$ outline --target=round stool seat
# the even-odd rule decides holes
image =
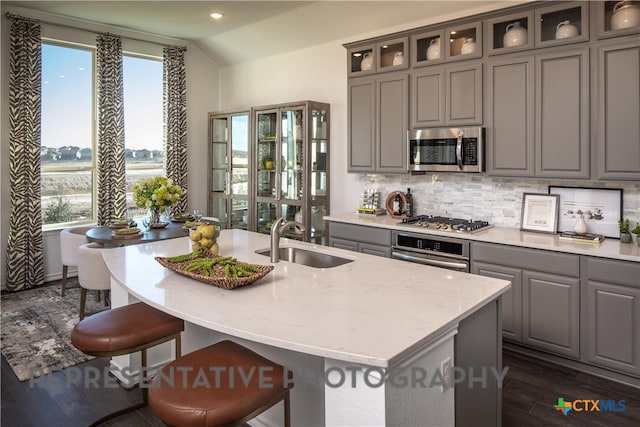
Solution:
[[[97,313],[84,319],[76,325],[72,332],[71,338],[74,346],[85,353],[95,355],[115,355],[119,352],[128,353],[137,347],[146,346],[158,340],[165,341],[167,337],[179,334],[184,328],[184,321],[163,312],[143,303],[136,303]]]
[[[179,358],[167,365],[155,376],[149,389],[149,405],[155,415],[168,425],[185,427],[233,425],[247,421],[285,398],[285,413],[288,421],[288,394],[293,385],[291,372],[283,367],[232,341],[222,341]]]

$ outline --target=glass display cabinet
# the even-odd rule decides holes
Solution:
[[[239,111],[237,112],[217,112],[209,113],[209,157],[210,161],[209,180],[209,208],[208,215],[219,219],[223,228],[238,228],[247,229],[250,222],[251,211],[250,206],[250,184],[251,180],[250,155],[250,111]]]
[[[254,112],[255,158],[254,162],[256,171],[255,188],[255,218],[250,218],[257,232],[269,234],[272,223],[281,215],[286,221],[293,220],[303,223],[306,230],[291,229],[282,234],[286,237],[322,244],[326,243],[324,215],[329,214],[329,104],[310,101],[303,102],[256,108]]]
[[[535,47],[540,48],[565,44],[581,42],[589,40],[589,13],[588,2],[582,1],[557,3],[550,6],[541,8],[535,10]]]

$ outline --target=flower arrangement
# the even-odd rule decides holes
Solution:
[[[145,208],[160,211],[175,205],[183,193],[183,189],[179,185],[174,185],[172,180],[165,177],[158,176],[153,178],[143,179],[137,182],[133,188],[133,195],[136,205],[141,208]]]

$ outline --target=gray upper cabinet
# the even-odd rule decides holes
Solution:
[[[347,50],[348,56],[348,68],[347,73],[349,77],[354,77],[376,73],[376,65],[378,61],[376,53],[376,44],[371,44],[367,45],[350,48]]]
[[[409,78],[407,73],[396,73],[377,78],[377,87],[376,106],[378,110],[376,129],[376,171],[383,173],[407,173],[407,140],[409,97]]]
[[[387,40],[376,44],[377,68],[377,72],[395,71],[409,68],[410,59],[408,53],[408,37],[404,37],[402,38]]]
[[[487,47],[487,53],[489,56],[515,52],[534,48],[534,15],[533,10],[529,10],[514,14],[501,16],[484,21],[485,38]]]
[[[534,176],[534,150],[535,144],[534,135],[535,121],[534,109],[535,105],[534,98],[534,57],[529,55],[516,58],[504,58],[492,60],[486,63],[485,84],[487,95],[485,99],[487,166],[487,174],[502,176]]]
[[[583,274],[586,291],[583,296],[583,305],[587,307],[583,312],[583,322],[587,324],[583,333],[586,350],[586,358],[588,362],[640,377],[640,264],[629,262],[583,257]]]
[[[535,55],[511,56],[486,62],[486,84],[487,174],[497,176],[521,176],[553,178],[590,178],[590,151],[589,114],[590,110],[589,73],[589,48],[578,48]]]
[[[350,79],[348,83],[348,111],[349,115],[348,126],[348,172],[367,172],[375,170],[375,136],[376,110],[375,106],[376,96],[376,77],[364,77],[356,79]]]
[[[640,0],[626,1],[615,0],[615,1],[595,1],[591,3],[592,9],[591,13],[592,19],[592,25],[595,29],[596,37],[600,39],[640,33],[640,21],[632,18],[632,14],[637,14],[640,9]]]
[[[453,66],[449,65],[419,69],[411,73],[411,86],[412,90],[411,107],[411,128],[437,127],[447,125],[463,125],[482,124],[482,63],[472,62]]]
[[[351,79],[348,84],[349,94],[349,127],[348,172],[407,173],[406,143],[408,124],[408,113],[409,103],[408,96],[409,78],[407,73],[390,73],[359,79]]]
[[[482,57],[483,52],[482,21],[477,22],[462,24],[449,27],[445,29],[445,40],[442,41],[445,52],[445,59],[447,62],[463,60]]]
[[[597,64],[596,93],[597,99],[594,103],[596,129],[594,133],[594,143],[597,147],[598,178],[603,179],[640,180],[640,37],[612,41],[597,47]]]
[[[570,2],[549,2],[552,6],[542,7],[535,9],[535,47],[540,48],[587,41],[589,40],[589,11],[588,2],[584,1],[574,1]]]
[[[589,48],[570,49],[536,56],[536,176],[541,177],[570,178],[589,178],[590,172],[589,128]]]
[[[445,71],[444,67],[428,67],[411,72],[411,86],[412,90],[411,105],[411,128],[434,127],[445,126]]]
[[[445,41],[444,30],[436,30],[413,35],[410,39],[410,43],[411,67],[419,67],[428,65],[432,65],[444,62],[445,55],[444,50]]]

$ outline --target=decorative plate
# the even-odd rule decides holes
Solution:
[[[167,225],[170,223],[166,222],[161,222],[159,223],[153,224],[149,224],[148,228],[149,227],[151,229],[159,229],[167,227]]]
[[[191,221],[194,219],[193,215],[187,214],[184,214],[172,217],[171,216],[171,221],[175,223],[183,223],[187,221]]]

